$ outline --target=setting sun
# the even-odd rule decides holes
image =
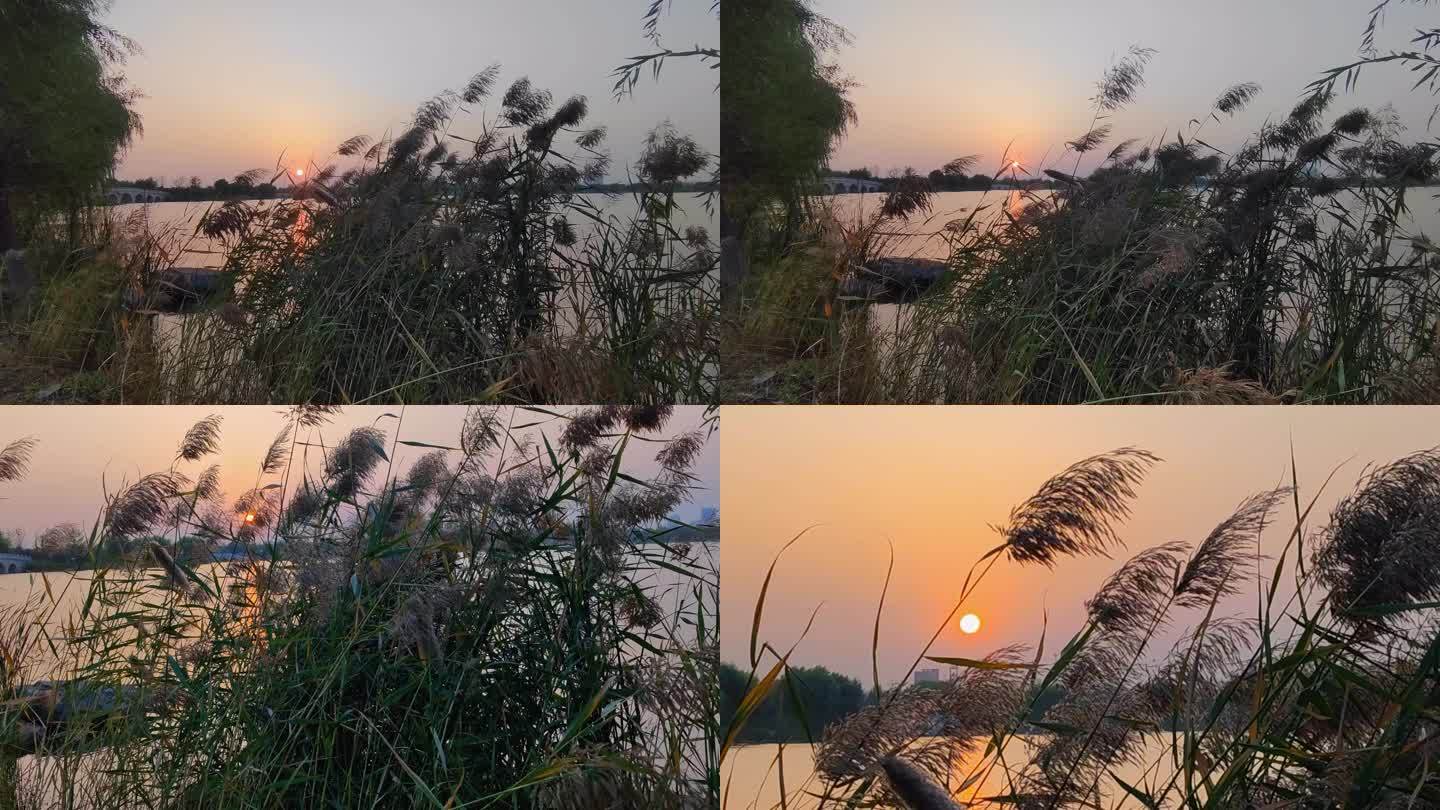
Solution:
[[[970,613],[965,615],[960,619],[959,624],[961,631],[966,634],[974,634],[980,629],[981,623],[980,619],[976,614]]]
[[[256,517],[255,513],[247,513],[244,517],[245,523],[252,523],[255,521]]]
[[[297,177],[304,177],[304,169],[300,168],[295,169],[295,173]]]

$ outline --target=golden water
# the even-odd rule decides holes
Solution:
[[[775,744],[744,745],[731,750],[721,769],[722,810],[769,810],[782,807],[779,764],[783,761],[785,790],[784,808],[788,810],[813,810],[819,807],[826,788],[814,772],[814,757],[809,744],[792,743],[783,745],[783,760],[779,756],[782,746]],[[1007,794],[1012,788],[1002,767],[977,768],[981,755],[955,762],[951,784],[947,786],[956,801],[978,807],[1007,808],[1014,804],[981,801],[986,798]],[[1173,773],[1168,738],[1156,736],[1150,740],[1143,754],[1143,764],[1122,763],[1112,768],[1112,772],[1130,784],[1158,795]],[[1028,742],[1024,737],[1011,737],[1005,746],[1003,760],[1013,767],[1026,761]],[[1100,807],[1119,806],[1126,797],[1123,790],[1106,778],[1099,788],[1107,797]],[[826,807],[843,807],[832,795]],[[984,752],[985,741],[977,740],[977,752]],[[1135,799],[1127,799],[1126,806],[1136,806]],[[984,765],[993,765],[993,758]]]

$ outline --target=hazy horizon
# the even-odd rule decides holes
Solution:
[[[169,469],[183,435],[195,423],[213,413],[222,415],[218,455],[198,463],[180,465],[193,476],[213,462],[221,465],[221,487],[231,499],[256,485],[261,459],[285,421],[285,408],[270,406],[41,406],[7,406],[5,423],[0,429],[0,447],[27,436],[36,440],[28,475],[18,482],[0,483],[0,531],[24,530],[27,547],[46,528],[70,521],[88,528],[96,520],[108,494],[143,475]],[[296,438],[318,445],[308,448],[309,469],[316,470],[323,451],[356,427],[373,424],[385,431],[394,463],[390,475],[399,475],[431,448],[393,444],[395,439],[455,447],[467,406],[358,406],[347,408],[316,429],[301,428]],[[719,433],[712,434],[691,472],[700,480],[688,503],[679,510],[681,519],[698,520],[701,508],[718,505]],[[626,468],[631,475],[644,476],[657,471],[652,444],[635,442],[626,453]],[[672,436],[701,425],[705,409],[697,406],[677,406],[664,435]],[[563,427],[560,419],[516,408],[514,424],[539,423],[532,429],[546,432],[553,444]],[[297,446],[296,457],[303,461],[306,448]],[[397,434],[395,416],[402,420]]]
[[[940,4],[917,0],[878,5],[859,0],[815,0],[812,8],[849,31],[854,41],[831,56],[859,86],[850,92],[860,120],[839,143],[829,165],[836,171],[866,167],[885,175],[908,166],[924,173],[964,154],[982,156],[971,172],[997,172],[1007,146],[1032,174],[1055,163],[1066,143],[1091,129],[1094,89],[1104,70],[1133,45],[1156,49],[1135,102],[1110,117],[1113,131],[1103,147],[1086,156],[1079,171],[1086,174],[1116,144],[1131,137],[1146,143],[1182,128],[1188,139],[1190,119],[1204,118],[1222,91],[1240,82],[1258,82],[1263,91],[1240,115],[1206,123],[1200,138],[1226,151],[1235,148],[1267,119],[1283,118],[1322,71],[1355,61],[1374,0],[1281,0],[1260,4],[1230,0],[1202,4],[1139,0],[1118,0],[1103,7],[1050,0],[1024,0],[999,6],[971,1]],[[1376,65],[1363,69],[1357,90],[1347,94],[1339,84],[1327,121],[1353,108],[1393,102],[1411,137],[1422,137],[1437,99],[1423,87],[1411,93],[1415,75],[1400,65]],[[1401,3],[1390,6],[1375,41],[1378,51],[1406,50],[1417,26],[1440,27],[1440,17],[1433,8]],[[1069,172],[1075,165],[1072,152],[1059,168]]]
[[[411,5],[364,0],[324,0],[298,5],[266,0],[246,4],[190,3],[181,11],[158,0],[116,0],[102,21],[142,47],[121,69],[133,87],[145,94],[136,104],[146,130],[116,165],[117,179],[166,178],[173,186],[199,175],[203,186],[254,168],[291,167],[324,162],[341,142],[359,133],[376,139],[403,131],[419,104],[446,90],[462,88],[471,76],[495,62],[502,68],[494,93],[455,129],[474,133],[481,113],[492,119],[506,86],[523,76],[554,95],[557,104],[572,95],[586,95],[590,111],[584,126],[606,126],[605,147],[613,158],[610,179],[621,181],[639,156],[646,133],[666,119],[712,153],[718,151],[718,98],[715,72],[696,58],[667,60],[658,82],[647,71],[629,98],[613,99],[611,71],[632,56],[657,50],[641,30],[645,1],[600,4],[563,0],[534,4],[440,0]],[[663,8],[658,28],[664,45],[676,51],[719,46],[719,24],[708,3],[679,3]]]
[[[931,655],[978,658],[1010,644],[1035,645],[1044,631],[1047,661],[1084,625],[1084,602],[1125,559],[1146,547],[1177,539],[1196,544],[1249,495],[1288,484],[1292,437],[1302,504],[1308,505],[1332,470],[1339,469],[1316,502],[1306,529],[1322,528],[1334,503],[1352,491],[1364,467],[1440,445],[1440,410],[1428,407],[1303,409],[1279,407],[864,407],[784,406],[727,409],[721,480],[724,528],[721,659],[747,668],[754,608],[768,567],[787,540],[815,526],[780,558],[770,585],[759,637],[783,652],[800,640],[790,662],[794,666],[822,665],[870,684],[871,633],[893,542],[894,567],[880,628],[879,665],[883,684],[899,679],[952,607],[971,563],[1001,541],[994,529],[1045,480],[1082,458],[1128,445],[1151,451],[1162,458],[1139,487],[1132,517],[1118,526],[1126,546],[1110,558],[1062,558],[1053,569],[1001,560],[961,613],[976,612],[983,624],[969,637],[949,623]],[[1276,556],[1294,527],[1294,504],[1287,499],[1273,515],[1260,551],[1271,556],[1219,613],[1253,616],[1260,581],[1270,579]],[[1193,611],[1181,613],[1165,637],[1174,638],[1201,617]],[[800,639],[815,608],[820,608],[807,637]]]

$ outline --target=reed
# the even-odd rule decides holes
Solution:
[[[14,729],[28,719],[43,733],[10,754],[9,795],[17,807],[224,807],[341,806],[550,808],[709,807],[718,791],[716,668],[718,578],[712,558],[656,524],[687,496],[695,445],[709,429],[661,440],[672,409],[627,406],[578,411],[535,431],[519,411],[472,409],[454,447],[433,447],[403,472],[392,463],[397,443],[420,444],[364,427],[329,445],[313,430],[327,415],[297,408],[256,474],[256,486],[233,502],[197,484],[210,473],[189,473],[216,451],[221,421],[205,419],[184,435],[174,468],[143,477],[113,495],[87,538],[92,549],[127,539],[152,538],[127,562],[70,579],[48,575],[44,591],[7,621],[4,720]],[[93,710],[94,722],[19,707],[23,687],[46,676],[113,696]],[[660,472],[646,480],[625,474],[621,459],[647,445],[661,451]],[[228,565],[206,565],[208,549],[221,542],[247,551]],[[61,690],[58,705],[75,712],[77,699]],[[565,426],[605,424],[581,436]]]
[[[1437,182],[1437,145],[1427,138],[1407,140],[1392,110],[1342,109],[1332,83],[1317,82],[1287,116],[1261,128],[1230,153],[1211,146],[1214,130],[1261,94],[1254,83],[1234,85],[1183,129],[1149,141],[1113,143],[1111,118],[1139,98],[1153,50],[1133,49],[1097,83],[1092,124],[1043,164],[1022,169],[1056,187],[1053,191],[1020,190],[1005,201],[990,191],[967,214],[947,223],[925,219],[933,204],[929,179],[911,172],[897,178],[873,214],[848,220],[816,205],[793,239],[779,242],[765,235],[795,232],[794,213],[758,219],[760,234],[743,246],[755,271],[727,309],[724,396],[735,401],[1066,403],[1088,402],[1259,403],[1274,402],[1399,403],[1435,401],[1439,326],[1433,243],[1406,223],[1418,188]],[[895,315],[878,316],[861,283],[874,259],[898,255],[897,234],[930,233],[945,246],[946,279]],[[1007,154],[992,179],[1023,180]],[[1110,149],[1088,175],[1077,174],[1082,160]]]
[[[1432,754],[1434,696],[1440,679],[1440,644],[1432,592],[1437,569],[1424,540],[1437,499],[1433,450],[1369,470],[1327,518],[1312,514],[1319,492],[1305,499],[1295,488],[1265,490],[1247,499],[1194,544],[1177,541],[1146,548],[1121,565],[1085,605],[1086,623],[1048,657],[1043,636],[1033,653],[1009,647],[977,660],[932,655],[928,644],[915,658],[951,665],[956,674],[939,685],[902,685],[876,694],[870,706],[814,732],[815,773],[802,781],[793,776],[779,806],[935,808],[966,807],[1078,808],[1417,807],[1440,801]],[[748,715],[791,672],[790,655],[763,642],[759,607],[751,631],[756,650],[743,699],[725,720],[727,740],[737,739]],[[1053,533],[1035,536],[1053,556],[1027,559],[1001,554],[1010,541],[982,556],[970,571],[949,622],[997,558],[1009,556],[1013,564],[1058,564],[1084,550]],[[1263,555],[1262,533],[1280,520],[1291,523],[1278,547]],[[1252,581],[1256,598],[1241,616],[1227,613],[1243,601],[1227,598]],[[1085,507],[1053,510],[1048,522],[1063,526],[1081,520]],[[1066,487],[1074,469],[1052,479],[1036,495]],[[1110,509],[1102,519],[1106,531],[1117,530],[1123,514]],[[746,803],[750,797],[727,796],[727,803]]]
[[[39,279],[35,312],[9,329],[16,358],[47,366],[49,380],[33,389],[2,392],[12,399],[227,403],[405,401],[432,402],[711,402],[716,364],[714,250],[705,227],[683,224],[677,190],[712,164],[694,140],[663,123],[651,133],[635,166],[625,168],[634,184],[632,215],[616,215],[582,188],[602,181],[610,170],[603,127],[587,126],[587,102],[579,95],[560,102],[522,78],[497,95],[491,117],[472,113],[495,92],[500,68],[492,65],[457,91],[447,91],[419,106],[408,129],[384,141],[357,136],[339,145],[331,165],[311,166],[286,200],[254,202],[232,200],[208,210],[194,233],[113,220],[96,208],[83,213],[79,228],[37,229],[27,253]],[[223,255],[221,288],[180,319],[154,316],[169,295],[165,273],[203,239]],[[278,166],[272,184],[290,174]]]

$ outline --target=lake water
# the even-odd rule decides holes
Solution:
[[[931,209],[888,224],[880,233],[879,255],[941,259],[948,258],[950,251],[945,227],[953,222],[971,221],[983,231],[1004,220],[1005,215],[1016,216],[1035,198],[1046,199],[1052,192],[1043,190],[1035,192],[1030,197],[1016,190],[942,192],[933,195]],[[852,228],[869,219],[885,201],[884,194],[845,194],[820,198],[846,228]]]
[[[1027,199],[1047,199],[1053,192],[1042,190],[1027,195],[1015,190],[943,192],[933,195],[931,209],[884,228],[881,255],[938,259],[946,259],[950,253],[945,231],[947,223],[964,220],[973,215],[975,224],[983,231],[1003,220],[1006,214],[1016,216],[1027,204]],[[1440,238],[1440,192],[1433,188],[1421,188],[1408,191],[1409,216],[1402,220],[1402,229],[1410,235],[1424,234],[1432,238]],[[846,194],[820,198],[848,228],[869,218],[884,203],[884,194]]]
[[[163,202],[146,204],[124,204],[109,207],[121,218],[140,217],[147,223],[152,234],[173,232],[178,249],[172,264],[182,267],[214,268],[223,265],[224,257],[220,243],[196,231],[201,218],[209,211],[221,206],[221,202]],[[692,225],[705,227],[714,241],[717,233],[717,212],[706,210],[704,193],[681,193],[676,195],[679,212],[676,223],[677,231]],[[613,196],[586,194],[584,199],[600,208],[605,215],[617,217],[626,223],[638,210],[635,196],[628,194]],[[595,227],[591,220],[574,215],[571,220],[580,237]],[[251,201],[263,205],[272,205],[274,201]]]
[[[722,809],[727,810],[768,810],[781,807],[778,760],[782,746],[774,744],[740,746],[732,750],[721,768]],[[813,810],[819,806],[825,788],[814,773],[814,760],[811,748],[803,743],[783,745],[785,805],[789,810]],[[1173,773],[1168,738],[1156,736],[1150,740],[1143,758],[1145,765],[1124,764],[1115,768],[1116,774],[1133,786],[1158,793]],[[1009,792],[1005,774],[997,766],[962,790],[957,788],[976,775],[977,759],[956,762],[951,795],[961,803]],[[1028,743],[1023,737],[1012,737],[1005,746],[1004,760],[1013,766],[1026,760]],[[1100,789],[1111,794],[1105,807],[1119,804],[1125,792],[1109,780],[1105,780]],[[978,741],[977,751],[984,752],[984,741]],[[1125,805],[1138,806],[1131,798]],[[832,799],[828,806],[841,806]]]
[[[43,632],[56,642],[54,649],[43,643],[34,645],[24,660],[23,680],[27,682],[70,678],[76,666],[83,665],[81,650],[66,648],[62,636],[78,622],[96,573],[88,570],[0,574],[0,615],[10,633],[16,631],[20,622]],[[161,569],[110,569],[104,574],[115,594],[122,592],[132,594],[131,598],[157,602],[168,592],[160,587]],[[220,563],[196,566],[195,573],[207,583],[219,582],[225,588],[235,582]],[[97,603],[91,606],[92,615],[101,608]]]

